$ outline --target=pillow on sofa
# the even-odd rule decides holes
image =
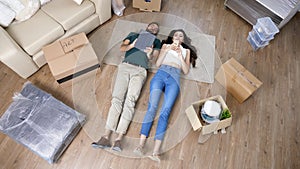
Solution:
[[[84,0],[72,0],[79,5],[81,5],[83,1]]]
[[[15,19],[18,21],[24,21],[28,19],[32,16],[39,10],[40,6],[40,0],[19,0],[24,6],[25,8],[18,13],[16,13],[16,15]]]
[[[42,6],[51,1],[52,0],[40,0],[40,5]]]
[[[15,17],[15,12],[9,7],[5,5],[1,2],[0,3],[0,25],[4,27],[6,27],[12,22]]]
[[[17,14],[26,7],[19,1],[21,0],[0,0],[1,3],[2,1],[2,3],[10,8]]]

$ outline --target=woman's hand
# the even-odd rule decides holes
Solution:
[[[170,45],[170,49],[171,49],[175,51],[181,48],[178,47],[180,47],[179,40],[174,40],[172,44]]]
[[[169,51],[174,49],[175,48],[171,45],[167,45],[163,48],[162,48],[165,53],[167,53]]]

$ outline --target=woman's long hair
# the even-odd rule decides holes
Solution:
[[[188,37],[183,29],[175,29],[177,30],[172,30],[169,34],[167,38],[168,39],[162,40],[162,44],[172,44],[173,42],[173,37],[176,31],[177,33],[178,31],[183,33],[184,37],[184,42],[180,45],[183,45],[181,46],[190,50],[190,62],[193,66],[194,68],[196,64],[197,54],[197,50],[191,43],[191,39]]]

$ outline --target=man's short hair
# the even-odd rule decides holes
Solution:
[[[156,36],[159,32],[160,31],[159,26],[160,26],[158,22],[152,22],[148,24],[147,27],[148,27],[153,24],[156,24],[158,27],[157,33],[155,34]]]

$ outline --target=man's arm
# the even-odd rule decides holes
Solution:
[[[152,53],[152,55],[151,53],[149,59],[155,59],[156,60],[159,54],[160,50],[156,49],[154,49]]]
[[[157,60],[160,53],[161,47],[162,47],[160,41],[158,40],[157,42],[155,39],[154,44],[155,45],[151,47],[152,49],[150,54],[149,56],[147,53],[148,59],[153,60],[157,61],[155,60]]]
[[[134,42],[130,44],[130,40],[129,39],[125,39],[121,45],[120,47],[120,51],[125,52],[133,48],[135,44],[136,40],[134,40]]]

